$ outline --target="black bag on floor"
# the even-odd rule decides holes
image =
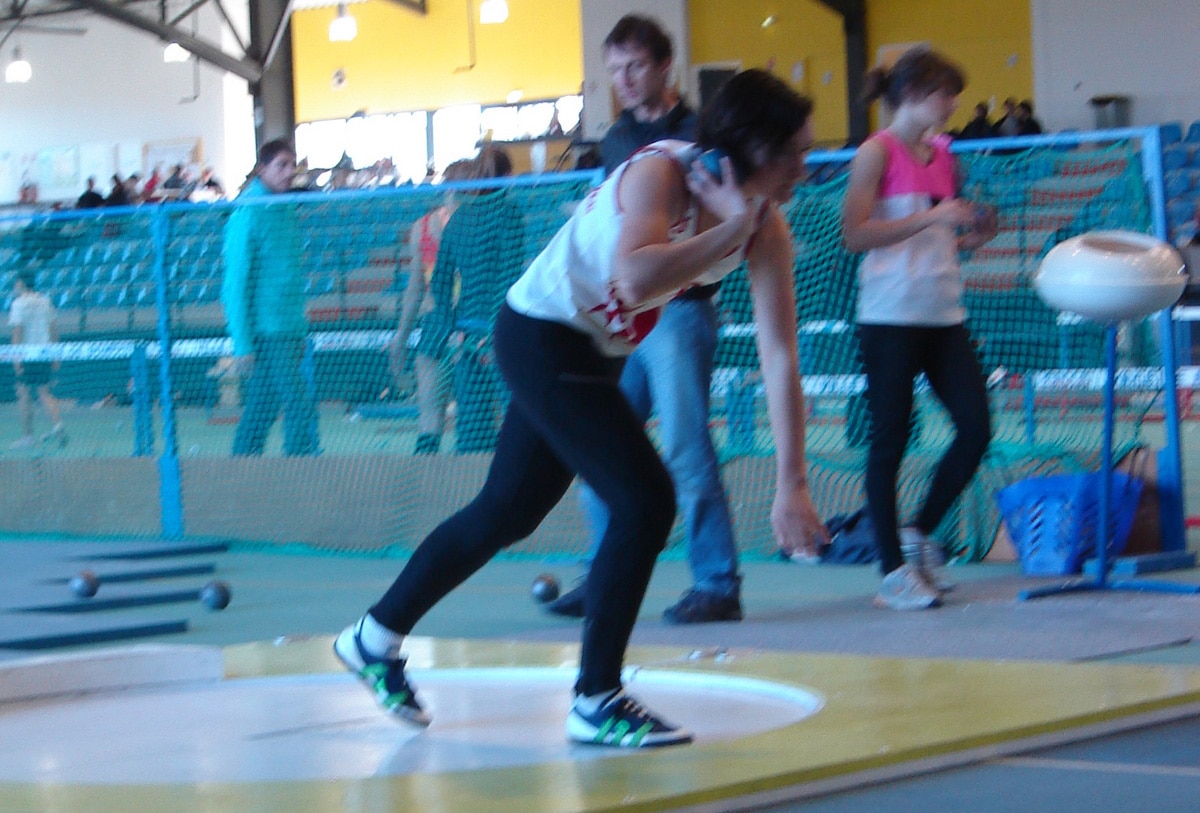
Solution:
[[[820,558],[822,563],[837,564],[864,564],[878,561],[878,553],[873,524],[864,507],[849,515],[836,515],[826,522],[826,526],[830,539],[830,544],[822,550]]]

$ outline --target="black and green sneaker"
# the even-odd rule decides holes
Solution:
[[[377,657],[365,651],[361,643],[360,632],[362,619],[343,630],[335,640],[333,647],[334,653],[350,671],[356,674],[374,695],[377,702],[387,712],[413,724],[423,727],[430,725],[431,719],[416,699],[414,691],[407,681],[404,669],[407,660],[403,658],[394,659]]]
[[[579,743],[624,748],[642,748],[686,744],[692,741],[691,734],[658,718],[625,693],[623,689],[618,689],[600,704],[592,714],[580,709],[580,703],[578,697],[569,712],[566,725],[568,739]]]

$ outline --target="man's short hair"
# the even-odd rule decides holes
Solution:
[[[273,139],[265,143],[260,147],[258,155],[258,165],[263,166],[267,165],[279,155],[286,152],[294,156],[295,151],[289,142],[285,139]]]
[[[32,269],[22,269],[18,274],[18,278],[27,290],[33,291],[37,290],[36,285],[36,272]]]
[[[670,37],[656,21],[648,17],[630,14],[621,18],[603,42],[604,48],[637,46],[646,50],[657,64],[673,58],[673,47]]]

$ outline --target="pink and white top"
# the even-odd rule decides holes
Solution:
[[[507,304],[520,314],[573,326],[590,337],[600,353],[613,357],[627,356],[657,323],[662,307],[684,289],[717,282],[741,265],[750,241],[738,247],[696,277],[686,288],[634,306],[623,302],[618,298],[612,278],[618,237],[624,215],[620,208],[616,191],[627,166],[651,154],[667,155],[685,174],[690,168],[684,163],[692,145],[687,141],[663,140],[640,149],[582,201],[570,218],[507,293]],[[669,241],[677,243],[696,234],[699,211],[694,199],[683,216],[670,228]],[[751,202],[758,210],[760,222],[767,211],[766,199]]]
[[[958,261],[956,231],[951,225],[935,224],[898,243],[866,252],[859,270],[858,322],[866,324],[948,326],[962,323],[967,315],[961,303],[963,286]],[[924,164],[895,136],[885,129],[870,137],[885,147],[887,158],[873,217],[886,220],[900,219],[930,208],[942,200],[956,197],[956,166],[949,149],[950,139],[944,135],[935,137],[931,143],[932,157]]]

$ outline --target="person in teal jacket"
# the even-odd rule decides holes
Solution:
[[[246,383],[244,409],[233,442],[233,455],[262,455],[265,440],[282,406],[284,413],[284,454],[291,455],[317,454],[319,448],[318,425],[315,397],[301,372],[308,328],[304,308],[304,276],[300,267],[301,239],[294,203],[267,203],[258,199],[289,191],[296,168],[295,152],[284,140],[276,140],[263,144],[251,179],[239,196],[225,228],[223,251],[224,273],[221,295],[235,359]]]

